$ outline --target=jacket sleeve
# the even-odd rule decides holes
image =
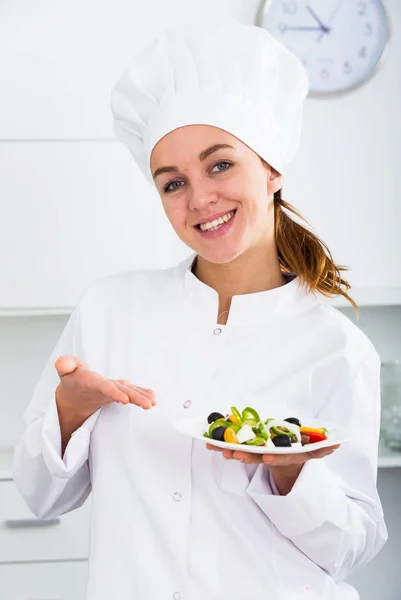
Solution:
[[[81,329],[81,302],[72,313],[37,383],[30,403],[22,416],[24,430],[21,438],[15,448],[13,462],[13,478],[17,488],[34,515],[43,519],[51,519],[82,506],[91,491],[91,485],[88,461],[91,432],[101,412],[101,408],[89,417],[72,435],[65,450],[63,458],[61,456],[61,433],[55,396],[55,392],[60,380],[54,364],[58,357],[64,355],[74,355],[87,362],[82,342]]]
[[[336,580],[346,580],[352,570],[366,565],[380,551],[388,537],[381,504],[376,487],[379,433],[380,425],[380,359],[375,350],[371,356],[359,364],[356,374],[334,392],[316,416],[322,421],[342,423],[348,428],[353,440],[346,442],[332,454],[322,459],[311,459],[306,462],[290,493],[284,496],[280,495],[267,465],[259,465],[247,489],[248,493],[282,534],[293,542],[304,554]]]

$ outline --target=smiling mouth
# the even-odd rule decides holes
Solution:
[[[201,231],[202,231],[200,225],[202,224],[196,224],[198,225],[193,226],[197,229]],[[232,211],[233,213],[232,219],[234,216],[237,211],[237,209],[235,209]]]

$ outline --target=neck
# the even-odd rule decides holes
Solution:
[[[249,294],[276,288],[286,284],[286,281],[282,274],[275,244],[273,251],[254,248],[231,261],[223,264],[212,263],[197,254],[192,270],[194,275],[202,282],[216,290],[220,298],[228,301],[235,295]]]

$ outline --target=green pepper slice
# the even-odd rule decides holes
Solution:
[[[244,420],[247,419],[252,419],[256,421],[256,423],[260,421],[260,419],[259,415],[256,410],[251,407],[246,407],[242,412],[242,417]]]
[[[283,434],[289,436],[292,441],[296,441],[296,439],[297,439],[295,434],[289,430],[285,428],[287,430],[285,431],[284,431],[275,426],[273,426],[272,428],[271,426],[271,431],[276,435],[281,435]]]
[[[212,435],[212,431],[217,427],[221,426],[225,426],[226,427],[230,425],[230,423],[221,418],[211,423],[208,432],[211,437]]]
[[[241,428],[243,426],[229,421],[226,421],[227,427],[233,430],[235,431],[233,432],[238,432]]]
[[[266,440],[264,438],[260,437],[256,437],[252,439],[245,442],[244,443],[248,445],[264,445]]]
[[[242,422],[242,418],[241,414],[235,406],[232,406],[231,409],[232,414],[237,417],[240,423]]]
[[[269,434],[268,430],[263,422],[264,421],[259,421],[259,422],[257,426],[262,437],[266,440],[269,438]]]
[[[246,418],[242,420],[242,425],[247,425],[251,427],[256,427],[257,425],[257,420],[252,418]]]

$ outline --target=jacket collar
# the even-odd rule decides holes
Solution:
[[[227,324],[217,326],[222,327],[255,325],[301,313],[320,301],[314,292],[309,293],[299,277],[294,273],[290,275],[283,273],[288,283],[280,287],[259,292],[233,296],[229,313]],[[179,263],[180,275],[184,289],[184,293],[194,311],[193,316],[195,320],[209,325],[217,323],[217,315],[219,298],[216,290],[199,280],[192,272],[192,266],[197,254],[195,252]]]

